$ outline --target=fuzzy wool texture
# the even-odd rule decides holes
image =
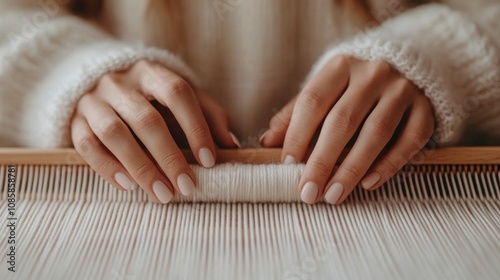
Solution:
[[[391,10],[395,1],[383,0],[374,1],[374,15],[389,15],[389,19],[378,27],[357,26],[341,17],[339,10],[331,1],[234,1],[223,10],[210,1],[184,0],[185,19],[189,24],[186,30],[187,48],[180,54],[154,47],[154,43],[141,30],[161,27],[148,25],[144,18],[146,1],[106,1],[102,18],[91,23],[47,4],[55,1],[24,0],[0,3],[0,146],[55,147],[71,147],[70,120],[78,100],[87,91],[106,73],[124,69],[141,59],[156,61],[187,79],[196,87],[202,87],[226,109],[231,119],[232,129],[245,146],[257,146],[258,138],[268,126],[269,119],[298,92],[303,84],[335,55],[350,55],[367,60],[385,60],[418,86],[430,100],[434,108],[436,122],[435,141],[438,146],[469,142],[476,135],[486,135],[494,139],[500,139],[500,27],[497,19],[500,15],[500,2],[487,0],[470,2],[455,0],[446,1],[442,4],[429,4],[404,12]]]

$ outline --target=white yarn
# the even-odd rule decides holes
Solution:
[[[496,279],[499,273],[500,243],[500,172],[498,166],[432,166],[416,167],[393,179],[380,190],[369,193],[358,188],[346,203],[340,206],[321,204],[311,206],[300,203],[235,203],[239,201],[297,201],[296,184],[303,166],[267,165],[254,166],[225,164],[214,169],[194,169],[200,181],[199,194],[188,199],[233,202],[229,203],[175,203],[163,205],[148,202],[143,191],[124,192],[115,190],[88,168],[83,166],[21,166],[17,167],[18,271],[14,274],[6,271],[6,254],[0,254],[0,279],[125,279],[129,280],[150,279],[451,279]],[[0,219],[6,222],[6,165],[0,168],[1,196]],[[5,249],[6,235],[3,229],[0,242]]]
[[[304,165],[295,165],[286,167],[281,164],[255,165],[246,164],[225,164],[216,166],[212,169],[207,169],[194,164],[192,167],[197,176],[199,184],[198,191],[194,192],[188,197],[176,196],[174,201],[179,202],[193,201],[194,202],[225,202],[227,203],[236,202],[301,202],[300,198],[298,194],[298,184]]]

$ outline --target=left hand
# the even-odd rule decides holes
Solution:
[[[282,162],[293,163],[302,161],[316,132],[319,131],[319,136],[307,163],[299,184],[299,192],[302,200],[307,203],[315,203],[323,197],[326,202],[337,204],[342,203],[359,183],[366,189],[373,190],[379,187],[394,175],[423,148],[434,132],[434,118],[431,104],[419,88],[384,61],[364,61],[348,56],[337,56],[332,59],[307,83],[302,92],[271,119],[270,128],[261,139],[261,144],[266,147],[283,146]],[[358,131],[359,135],[355,140],[354,145],[338,168],[334,171],[335,164],[345,147]],[[390,141],[392,146],[386,147]]]

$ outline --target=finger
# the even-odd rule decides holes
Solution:
[[[165,107],[155,100],[150,102],[153,107],[159,112],[165,122],[172,137],[175,141],[177,145],[180,149],[189,149],[189,145],[187,139],[185,135],[174,116],[169,109]]]
[[[107,91],[102,95],[104,101],[113,105],[111,106],[132,130],[140,140],[166,176],[173,185],[177,191],[184,195],[189,195],[195,188],[195,174],[189,166],[184,156],[178,147],[169,130],[163,118],[157,110],[145,98],[141,93],[131,90],[127,91],[117,86],[112,90]]]
[[[326,186],[324,198],[326,202],[333,204],[341,203],[352,191],[357,185],[392,137],[402,119],[410,104],[411,100],[401,93],[393,96],[389,95],[381,100],[366,120],[354,145],[347,156],[336,171],[332,178]]]
[[[120,190],[131,190],[135,188],[136,183],[130,178],[132,178],[121,164],[104,146],[92,131],[83,117],[78,116],[73,119],[71,127],[72,129],[72,139],[75,149],[89,165],[96,172],[107,181]]]
[[[315,203],[322,193],[327,181],[330,177],[335,164],[345,146],[353,136],[362,122],[368,114],[375,101],[375,95],[371,96],[360,94],[356,86],[348,88],[346,92],[332,109],[326,118],[320,133],[319,138],[308,160],[302,177],[299,186],[299,192],[303,201],[307,203]]]
[[[400,136],[386,154],[379,159],[365,178],[361,181],[361,185],[366,189],[373,190],[379,187],[392,177],[424,147],[432,135],[434,128],[434,120],[432,110],[424,96],[416,100],[412,108],[406,124]]]
[[[198,92],[198,98],[202,111],[204,115],[213,137],[217,144],[225,148],[240,148],[241,144],[235,135],[230,131],[229,126],[229,119],[225,110],[204,92]]]
[[[126,125],[111,108],[110,106],[94,97],[87,95],[82,98],[79,103],[79,110],[85,116],[92,131],[108,149],[120,162],[126,169],[132,177],[150,196],[163,203],[167,203],[173,198],[173,189],[170,183],[161,172],[155,164],[146,154],[141,148]]]
[[[298,96],[293,111],[289,126],[286,133],[283,148],[282,160],[287,163],[298,162],[302,160],[311,141],[317,129],[333,106],[341,96],[349,81],[350,70],[348,60],[342,56],[339,56],[328,64],[307,84]]]
[[[215,146],[209,129],[199,104],[198,100],[189,84],[179,76],[165,69],[157,67],[150,67],[139,73],[141,76],[141,86],[145,94],[151,96],[165,107],[169,108],[183,130],[187,138],[192,151],[199,163],[203,166],[208,168],[215,165]],[[159,81],[158,86],[152,86],[144,83],[152,79]]]
[[[268,130],[260,137],[259,141],[262,146],[267,147],[275,147],[282,146],[284,142],[285,136],[290,123],[293,111],[297,98],[295,97],[290,101],[277,113],[271,118],[270,122],[270,126]]]

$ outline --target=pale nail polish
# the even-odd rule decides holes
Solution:
[[[331,185],[324,197],[324,200],[329,203],[332,204],[334,204],[338,202],[342,195],[344,191],[344,188],[342,184],[338,183],[335,183]]]
[[[268,133],[268,131],[265,131],[261,136],[259,139],[259,143],[262,145],[264,140],[266,137]]]
[[[132,181],[129,177],[124,174],[120,172],[119,172],[115,174],[115,180],[120,186],[126,190],[130,190],[132,189],[135,182]]]
[[[170,202],[173,197],[173,195],[169,188],[161,181],[155,181],[153,185],[153,191],[157,197],[160,202],[165,203],[166,203]]]
[[[370,174],[361,181],[361,183],[362,187],[368,190],[369,190],[381,179],[381,175],[377,172],[373,172]]]
[[[241,144],[237,137],[231,132],[229,132],[230,135],[235,145],[239,148],[241,148]]]
[[[295,158],[293,156],[289,155],[288,154],[285,158],[283,163],[286,164],[295,164],[296,162]]]
[[[316,201],[317,196],[318,192],[318,185],[312,182],[309,182],[304,185],[304,186],[300,196],[301,198],[305,203],[312,204]]]
[[[177,185],[182,195],[186,196],[190,194],[195,189],[195,185],[193,181],[189,175],[186,174],[182,174],[178,176],[177,181]]]
[[[214,166],[215,164],[215,159],[210,149],[206,148],[201,148],[199,151],[199,156],[201,164],[206,168],[209,168]]]

